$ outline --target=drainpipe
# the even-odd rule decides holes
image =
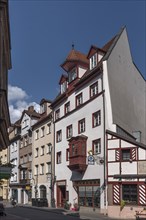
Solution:
[[[106,142],[105,137],[106,139],[106,135],[105,126],[106,128],[105,123],[105,117],[106,119],[105,114],[105,93],[103,83],[103,70],[101,67],[102,75],[102,79],[101,77],[102,83],[102,89],[103,95],[102,93],[103,101],[103,138],[104,136],[103,140],[104,152],[104,165],[103,163],[104,167],[104,187],[103,185],[104,189],[103,187],[104,191],[104,206],[106,209]]]

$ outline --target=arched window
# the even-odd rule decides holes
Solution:
[[[40,188],[40,198],[46,198],[46,187],[43,185],[41,185]]]

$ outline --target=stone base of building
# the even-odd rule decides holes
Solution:
[[[143,207],[138,206],[134,206],[130,205],[132,206],[126,206],[121,210],[120,206],[108,206],[108,217],[113,218],[122,219],[126,219],[131,220],[129,219],[133,219],[137,218],[135,216],[137,211],[141,212],[143,209]]]
[[[82,216],[91,216],[96,218],[97,216],[97,214],[102,214],[107,215],[107,211],[101,210],[100,208],[86,207],[81,206],[79,212],[81,217]]]

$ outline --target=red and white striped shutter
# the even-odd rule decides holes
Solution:
[[[120,203],[120,185],[118,184],[113,184],[113,204],[119,205]]]
[[[137,153],[136,148],[133,148],[131,151],[131,156],[132,158],[130,159],[135,160],[137,159],[136,151]]]
[[[144,184],[139,184],[138,186],[138,190],[139,194],[138,192],[139,196],[139,205],[146,205],[146,185]]]
[[[116,149],[115,152],[115,157],[116,161],[120,161],[120,149]]]

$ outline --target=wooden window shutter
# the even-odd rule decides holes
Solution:
[[[120,184],[116,183],[118,184],[113,184],[113,204],[118,205],[120,204]]]
[[[139,184],[138,187],[138,196],[139,194],[138,200],[139,198],[138,204],[141,205],[146,205],[146,185],[144,184]]]
[[[116,161],[120,161],[120,149],[116,149],[115,152],[115,159]]]

